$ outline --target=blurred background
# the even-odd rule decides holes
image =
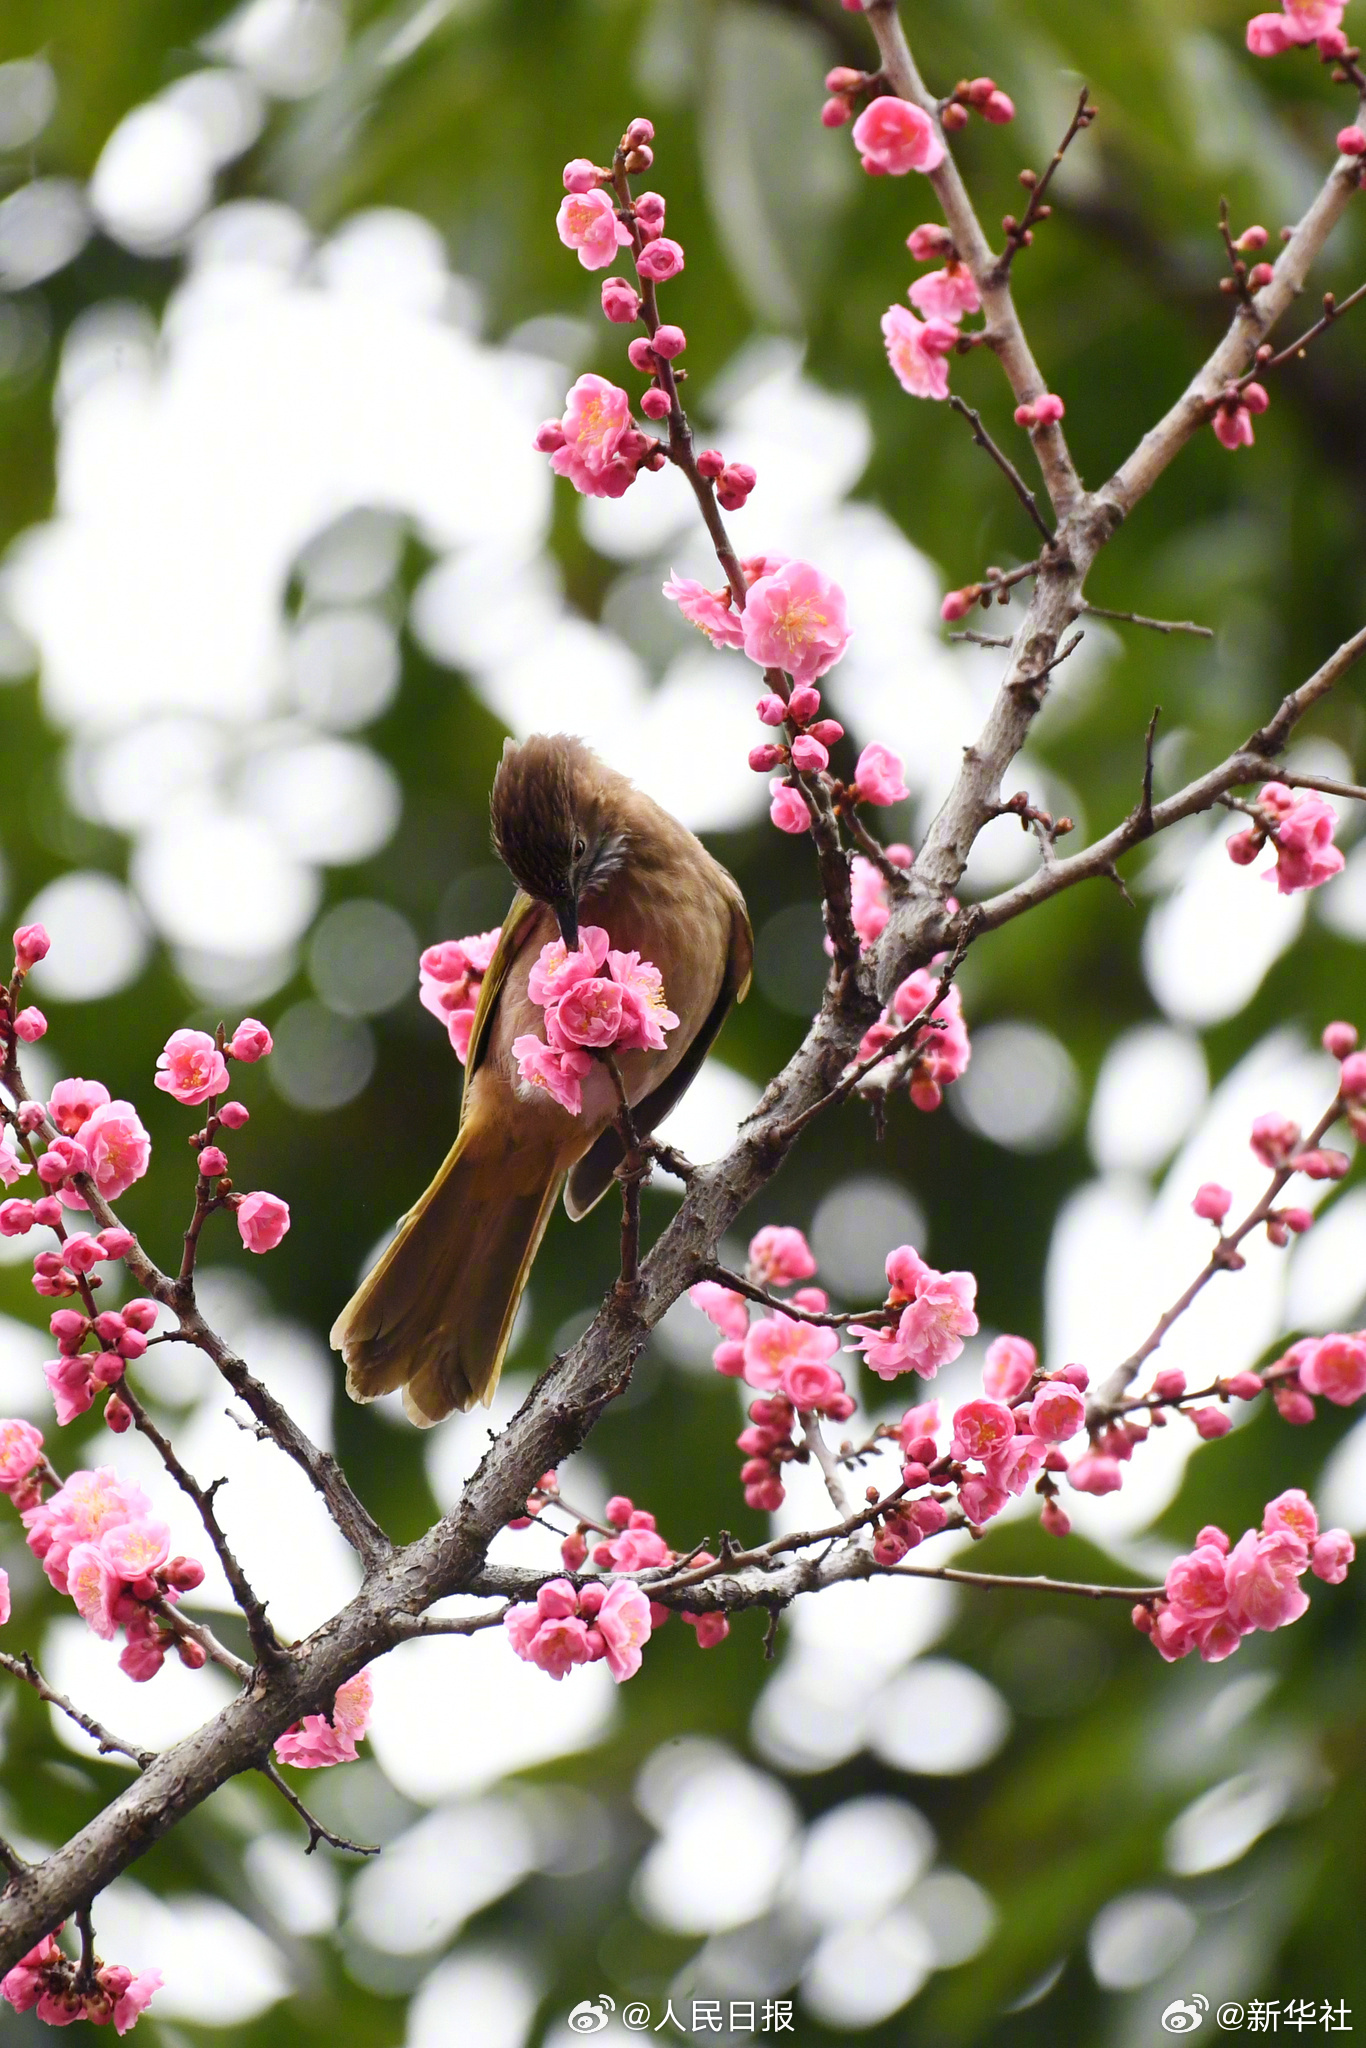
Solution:
[[[658,595],[669,568],[712,579],[683,487],[648,475],[615,504],[556,489],[530,435],[584,368],[640,385],[553,221],[567,157],[604,158],[635,113],[657,124],[655,173],[688,266],[665,298],[689,336],[687,404],[760,485],[732,526],[743,551],[800,551],[844,583],[858,635],[827,693],[855,746],[877,737],[905,755],[912,794],[887,836],[919,836],[992,695],[1000,657],[942,637],[940,593],[1032,551],[1024,515],[955,416],[904,396],[886,369],[877,318],[911,280],[904,235],[933,208],[917,180],[862,180],[848,136],[819,129],[822,72],[873,53],[864,23],[832,5],[739,0],[255,0],[234,12],[193,0],[9,0],[0,27],[0,895],[9,923],[42,918],[55,944],[34,985],[52,1028],[25,1061],[34,1087],[81,1073],[136,1101],[155,1138],[154,1170],[121,1207],[164,1263],[190,1210],[189,1118],[151,1084],[169,1030],[264,1016],[277,1052],[239,1078],[253,1121],[231,1148],[237,1180],[286,1197],[294,1229],[273,1259],[252,1261],[220,1218],[204,1245],[204,1306],[404,1540],[452,1504],[487,1442],[484,1414],[420,1436],[392,1411],[349,1406],[324,1334],[373,1249],[446,1151],[461,1075],[415,991],[418,949],[497,922],[510,892],[487,844],[486,792],[505,733],[577,730],[705,836],[744,884],[757,936],[756,986],[671,1128],[689,1154],[713,1158],[803,1032],[825,970],[809,847],[773,832],[746,760],[756,683],[742,656],[713,653]],[[334,1827],[386,1847],[373,1865],[302,1853],[302,1829],[263,1783],[232,1783],[99,1902],[102,1953],[165,1972],[150,2041],[558,2048],[581,1999],[664,2002],[720,2001],[793,1998],[797,2040],[884,2043],[1151,2042],[1171,1998],[1366,2000],[1357,1923],[1366,1877],[1366,1603],[1353,1578],[1223,1666],[1162,1667],[1125,1610],[882,1582],[799,1605],[766,1664],[756,1614],[708,1654],[675,1622],[620,1693],[597,1665],[556,1686],[487,1637],[413,1645],[381,1666],[365,1760],[302,1785]],[[1251,1193],[1250,1117],[1272,1107],[1312,1120],[1333,1084],[1316,1036],[1330,1016],[1366,1019],[1366,842],[1327,889],[1286,900],[1223,855],[1223,818],[1194,820],[1129,866],[1136,910],[1110,888],[1078,890],[978,946],[962,972],[974,1063],[933,1118],[895,1104],[881,1145],[856,1107],[820,1124],[743,1224],[800,1223],[841,1305],[875,1299],[892,1243],[979,1275],[983,1338],[939,1384],[962,1399],[996,1330],[1106,1371],[1204,1256],[1189,1197],[1207,1176]],[[1059,176],[1055,216],[1016,268],[1018,297],[1086,479],[1098,483],[1177,392],[1222,329],[1218,197],[1240,226],[1294,221],[1323,176],[1345,105],[1309,55],[1255,64],[1226,0],[947,0],[906,14],[935,86],[990,69],[1020,107],[1013,129],[968,128],[960,154],[989,223],[1018,203],[1017,170],[1045,162],[1085,80],[1102,112]],[[1134,801],[1152,706],[1159,704],[1158,787],[1170,789],[1232,746],[1361,619],[1366,427],[1361,325],[1347,321],[1277,381],[1253,451],[1229,455],[1202,433],[1098,565],[1094,601],[1211,624],[1212,644],[1090,622],[1008,782],[1075,820],[1078,845]],[[991,1569],[1154,1577],[1208,1518],[1238,1533],[1285,1484],[1311,1486],[1325,1519],[1366,1529],[1366,1423],[1333,1409],[1293,1436],[1263,1404],[1230,1441],[1201,1451],[1175,1426],[1060,1546],[1019,1513],[995,1523],[973,1561]],[[739,1498],[737,1388],[709,1368],[710,1326],[677,1308],[563,1484],[587,1508],[626,1491],[677,1545],[767,1532]],[[302,1635],[354,1590],[355,1565],[291,1464],[235,1427],[200,1360],[159,1347],[138,1382],[203,1480],[282,1629]],[[1306,1239],[1214,1287],[1163,1354],[1206,1377],[1272,1355],[1281,1334],[1352,1325],[1366,1293],[1366,1188],[1351,1176]],[[9,1519],[0,1544],[17,1603],[6,1639],[119,1731],[156,1746],[196,1725],[227,1691],[214,1670],[134,1686],[42,1578]],[[36,1856],[113,1797],[124,1771],[7,1682],[0,1827]],[[608,1204],[578,1230],[552,1222],[492,1423],[584,1325],[614,1270],[617,1221]],[[0,1244],[0,1411],[52,1424],[38,1366],[49,1349],[22,1239]],[[1363,761],[1360,676],[1305,724],[1296,759],[1344,777]],[[63,1468],[106,1460],[153,1480],[139,1441],[75,1424],[52,1447]],[[974,850],[966,896],[1027,872],[1033,843],[1004,820]],[[1029,468],[996,366],[974,355],[953,381]],[[1366,241],[1359,207],[1333,238],[1314,288],[1358,283]],[[868,1381],[858,1428],[905,1405]],[[499,1538],[499,1555],[542,1558],[536,1531]],[[798,1484],[778,1526],[823,1513]],[[5,2041],[41,2033],[5,2010]]]

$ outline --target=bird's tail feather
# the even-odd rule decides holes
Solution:
[[[402,1385],[406,1412],[419,1426],[435,1423],[453,1410],[490,1402],[502,1368],[517,1308],[563,1177],[558,1159],[548,1147],[514,1148],[504,1118],[470,1115],[441,1169],[331,1329],[331,1343],[346,1359],[348,1392],[357,1400],[369,1401]]]

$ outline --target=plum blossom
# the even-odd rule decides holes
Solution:
[[[501,927],[459,940],[443,942],[425,949],[419,959],[419,998],[424,1008],[446,1025],[450,1042],[462,1064],[466,1059],[481,985],[501,936]]]
[[[802,1230],[792,1226],[769,1225],[761,1228],[751,1240],[748,1249],[749,1276],[758,1284],[769,1288],[811,1278],[816,1272],[816,1262]]]
[[[948,356],[958,343],[957,327],[939,318],[923,322],[907,309],[898,305],[890,308],[882,315],[881,324],[890,365],[899,382],[910,395],[944,401],[948,396]]]
[[[585,190],[570,189],[555,215],[557,232],[562,243],[577,252],[581,266],[590,271],[607,268],[615,259],[617,248],[630,245],[630,231],[617,217],[613,199],[595,185]]]
[[[1011,1410],[1002,1403],[980,1398],[960,1406],[953,1415],[953,1434],[950,1449],[952,1457],[984,1461],[1001,1452],[1015,1435],[1015,1419]]]
[[[651,1602],[639,1588],[623,1581],[611,1587],[596,1614],[593,1622],[605,1645],[605,1659],[614,1681],[620,1684],[635,1676],[641,1667],[643,1647],[652,1633]]]
[[[951,259],[947,267],[926,274],[913,282],[908,292],[910,302],[924,318],[956,325],[964,315],[976,314],[981,308],[980,293],[971,272],[965,264]]]
[[[755,581],[750,587],[742,619],[744,649],[749,658],[763,668],[776,667],[787,671],[797,685],[811,684],[839,661],[851,638],[843,589],[808,562],[792,559]]]
[[[1034,1345],[1022,1337],[1003,1335],[993,1340],[986,1350],[983,1374],[983,1385],[986,1395],[993,1400],[1008,1402],[1024,1391],[1037,1365],[1037,1353]]]
[[[14,1498],[24,1490],[35,1467],[42,1463],[43,1435],[34,1425],[20,1418],[0,1418],[0,1491]]]
[[[45,928],[40,923],[19,927],[13,934],[14,951],[16,964],[20,971],[26,973],[45,958],[50,950],[51,940]]]
[[[659,235],[648,240],[636,261],[638,275],[653,282],[665,282],[677,275],[686,267],[682,246],[670,238]]]
[[[20,1178],[32,1171],[31,1165],[19,1155],[17,1138],[12,1127],[6,1123],[0,1131],[0,1185],[11,1186]]]
[[[773,824],[780,830],[791,835],[798,835],[812,828],[811,814],[800,788],[779,778],[770,784],[770,817]]]
[[[1283,0],[1283,12],[1258,14],[1248,22],[1246,34],[1247,46],[1252,54],[1263,57],[1282,54],[1293,47],[1332,37],[1340,28],[1346,0]]]
[[[511,1049],[518,1064],[519,1078],[524,1085],[543,1089],[571,1115],[579,1115],[582,1111],[581,1083],[591,1071],[593,1062],[588,1053],[571,1048],[556,1050],[532,1034],[523,1034],[513,1040]]]
[[[569,480],[582,495],[619,498],[635,479],[638,458],[649,450],[645,437],[632,428],[627,393],[594,373],[584,373],[569,391],[566,410],[559,425],[560,443],[551,450],[551,469]]]
[[[320,1713],[307,1715],[276,1739],[273,1750],[280,1761],[303,1769],[323,1767],[357,1760],[359,1742],[364,1738],[373,1706],[373,1690],[369,1672],[365,1668],[346,1681],[336,1690],[331,1717]]]
[[[261,1254],[277,1248],[290,1226],[289,1205],[274,1195],[258,1190],[245,1196],[237,1206],[236,1215],[240,1237],[245,1248],[254,1253]]]
[[[970,1272],[941,1273],[927,1267],[915,1282],[915,1294],[903,1311],[894,1331],[854,1324],[849,1329],[870,1370],[885,1380],[908,1370],[928,1379],[961,1354],[965,1337],[975,1334],[979,1325],[974,1309],[976,1279]]]
[[[1342,870],[1345,858],[1332,841],[1338,819],[1334,807],[1315,791],[1291,791],[1285,784],[1271,783],[1264,785],[1257,803],[1275,815],[1274,842],[1278,853],[1274,877],[1279,894],[1286,894],[1317,887]]]
[[[852,126],[852,138],[866,172],[873,175],[904,175],[912,170],[928,173],[944,161],[944,146],[929,115],[912,103],[890,95],[881,95],[870,102]]]
[[[259,1019],[245,1018],[238,1026],[227,1044],[226,1051],[232,1057],[245,1063],[254,1063],[269,1055],[273,1048],[273,1041],[270,1031]]]
[[[1298,1376],[1301,1386],[1311,1394],[1317,1394],[1340,1406],[1352,1405],[1366,1393],[1366,1332],[1349,1333],[1332,1333],[1311,1344],[1299,1367]]]
[[[110,1103],[109,1090],[101,1083],[75,1077],[62,1080],[54,1088],[48,1104],[49,1117],[60,1134],[71,1137],[77,1136],[95,1110]]]
[[[85,1151],[90,1174],[100,1195],[107,1203],[117,1199],[147,1172],[152,1143],[132,1103],[116,1099],[97,1106],[82,1125],[80,1142]],[[88,1207],[83,1196],[70,1186],[60,1188],[60,1199],[65,1206],[82,1209]]]
[[[571,954],[560,939],[544,946],[528,977],[528,995],[545,1009],[546,1041],[529,1032],[514,1040],[512,1049],[523,1085],[543,1088],[573,1116],[582,1113],[582,1083],[593,1067],[591,1051],[661,1049],[680,1019],[666,1005],[660,972],[636,952],[612,951],[608,933],[599,926],[581,927],[579,947]]]
[[[716,1282],[704,1281],[689,1288],[689,1300],[729,1339],[742,1341],[749,1327],[749,1311],[744,1297]]]
[[[1058,1444],[1075,1435],[1085,1422],[1085,1404],[1082,1394],[1065,1380],[1046,1381],[1035,1394],[1029,1413],[1029,1426],[1034,1435],[1047,1444]]]
[[[672,572],[669,580],[662,587],[662,594],[677,604],[683,616],[707,636],[715,647],[740,648],[744,641],[742,615],[731,608],[730,592],[715,593],[694,579],[680,578]]]
[[[801,1322],[781,1313],[753,1321],[744,1337],[744,1377],[748,1384],[762,1391],[771,1391],[781,1386],[786,1367],[798,1363],[823,1365],[840,1347],[835,1329]]]
[[[903,779],[904,764],[901,758],[882,744],[874,742],[864,747],[858,758],[855,770],[854,785],[861,800],[877,806],[888,806],[904,800],[910,793]]]
[[[604,1659],[615,1681],[621,1684],[636,1674],[641,1667],[643,1647],[652,1633],[654,1618],[650,1600],[638,1587],[621,1581],[605,1592],[601,1585],[588,1585],[577,1591],[571,1582],[561,1578],[540,1587],[536,1601],[510,1607],[504,1617],[504,1630],[513,1652],[559,1682],[575,1665]],[[660,1562],[668,1553],[656,1537],[662,1556],[651,1555],[640,1562]],[[619,1563],[619,1569],[638,1569],[637,1562]]]
[[[224,1056],[209,1033],[182,1028],[172,1034],[157,1062],[156,1086],[187,1106],[194,1106],[225,1090],[228,1084],[228,1071]]]

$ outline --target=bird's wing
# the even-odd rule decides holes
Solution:
[[[652,1132],[680,1100],[696,1076],[733,1003],[745,1000],[751,981],[753,938],[748,915],[737,890],[732,910],[731,939],[721,989],[712,1008],[678,1064],[656,1090],[633,1107],[632,1115],[637,1129],[642,1135]],[[571,1171],[565,1190],[565,1209],[572,1220],[580,1220],[605,1194],[624,1155],[615,1125],[608,1127]]]
[[[511,963],[526,941],[528,921],[536,910],[535,900],[519,889],[502,924],[499,941],[480,988],[467,1052],[464,1089],[461,1106],[460,1127],[465,1123],[470,1101],[470,1083],[486,1051],[490,1023]]]

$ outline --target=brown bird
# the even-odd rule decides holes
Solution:
[[[562,1182],[568,1216],[579,1221],[607,1191],[624,1153],[614,1122],[620,1106],[609,1071],[600,1061],[583,1083],[583,1114],[573,1117],[542,1088],[520,1081],[511,1046],[521,1033],[544,1037],[544,1014],[528,995],[528,976],[543,946],[559,934],[570,949],[578,944],[579,922],[605,927],[616,950],[635,950],[661,970],[666,1001],[680,1019],[663,1050],[625,1051],[617,1060],[638,1131],[649,1133],[687,1091],[730,1008],[749,988],[753,938],[739,886],[689,831],[574,737],[534,735],[521,744],[507,741],[490,796],[493,842],[518,887],[479,996],[469,1047],[458,1136],[441,1169],[333,1327],[330,1342],[345,1356],[349,1394],[364,1402],[402,1386],[407,1414],[422,1427],[493,1396],[529,1272]]]

